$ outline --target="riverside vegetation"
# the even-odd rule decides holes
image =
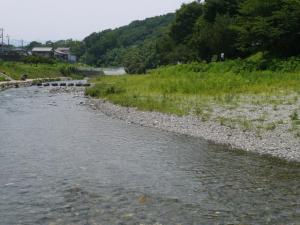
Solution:
[[[132,75],[112,77],[107,76],[94,79],[95,86],[86,90],[86,94],[93,97],[103,98],[125,107],[135,107],[140,110],[155,111],[182,116],[192,115],[204,121],[214,121],[220,125],[235,129],[254,132],[259,139],[264,133],[285,127],[290,134],[295,137],[300,137],[300,121],[299,117],[300,109],[300,58],[292,58],[284,60],[264,59],[262,52],[243,60],[230,60],[225,62],[184,64],[180,65],[162,67],[151,71],[145,75]]]
[[[79,79],[83,78],[83,74],[78,70],[76,66],[71,65],[63,63],[36,63],[36,64],[20,62],[14,62],[0,61],[0,72],[4,73],[12,78],[16,80],[20,80],[22,76],[23,75],[27,75],[29,80],[30,79],[55,78],[64,76],[65,77],[71,77],[75,79]],[[4,77],[2,81],[5,81]]]

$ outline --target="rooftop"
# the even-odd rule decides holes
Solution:
[[[32,52],[50,52],[54,50],[50,47],[36,47],[32,49]]]
[[[66,48],[60,47],[55,50],[59,51],[70,51],[70,48]]]

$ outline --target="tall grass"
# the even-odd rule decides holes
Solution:
[[[52,78],[64,76],[77,77],[79,76],[82,77],[82,75],[79,75],[75,67],[59,63],[55,64],[28,64],[17,62],[6,62],[0,61],[0,72],[3,72],[14,79],[18,80],[20,79],[22,75],[28,75],[29,80],[30,79],[41,78]]]
[[[224,104],[236,101],[240,95],[246,95],[261,94],[274,95],[280,92],[287,93],[300,91],[300,63],[295,63],[293,58],[293,63],[280,61],[275,71],[275,66],[267,70],[262,70],[253,66],[251,60],[235,60],[208,64],[202,63],[198,63],[170,66],[162,67],[151,71],[145,75],[131,75],[112,77],[103,77],[93,80],[97,84],[86,91],[86,94],[91,96],[105,98],[117,104],[136,107],[143,110],[153,110],[182,115],[190,113],[192,111],[201,113],[207,109],[207,102],[213,100]]]

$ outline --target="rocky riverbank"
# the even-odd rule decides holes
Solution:
[[[86,104],[92,107],[93,109],[98,110],[109,116],[123,120],[129,123],[138,124],[142,126],[156,128],[167,131],[203,138],[214,143],[227,145],[233,149],[242,149],[247,151],[281,158],[290,161],[295,161],[300,162],[300,138],[290,132],[290,125],[284,124],[273,129],[266,129],[258,135],[258,133],[250,129],[248,130],[236,127],[234,128],[223,124],[218,121],[211,119],[205,121],[194,116],[186,116],[182,117],[155,112],[145,112],[132,108],[123,107],[116,105],[104,100],[92,99],[88,99]]]
[[[10,88],[27,87],[32,86],[32,82],[34,81],[30,80],[27,80],[29,81],[14,81],[0,82],[0,91],[2,91]]]
[[[105,100],[88,98],[84,104],[109,116],[142,126],[155,128],[171,132],[204,138],[209,141],[219,144],[227,145],[232,149],[240,149],[265,155],[269,155],[290,161],[300,162],[300,138],[298,134],[297,128],[299,121],[297,110],[300,104],[300,100],[295,101],[295,96],[284,97],[288,100],[294,99],[293,104],[288,104],[276,106],[276,111],[274,107],[244,104],[237,108],[230,108],[225,110],[215,105],[213,111],[218,117],[212,115],[205,120],[194,115],[184,116],[182,117],[155,112],[148,112],[140,111],[135,108],[125,107],[113,104]],[[71,93],[80,96],[84,95],[85,87],[53,87],[48,90],[54,94]],[[258,127],[258,123],[261,126],[259,131],[250,127]],[[22,83],[23,86],[30,86],[30,83]],[[10,88],[12,84],[2,87],[3,88]],[[251,125],[249,121],[253,121]],[[243,117],[243,120],[239,119]]]
[[[0,91],[10,88],[28,87],[34,85],[48,87],[50,86],[57,87],[62,87],[62,89],[65,89],[64,87],[70,87],[65,90],[71,90],[71,93],[74,88],[71,87],[75,87],[78,88],[82,90],[81,86],[82,87],[90,86],[90,84],[85,81],[78,81],[70,82],[72,78],[64,77],[60,77],[56,78],[52,78],[34,79],[28,79],[25,81],[14,80],[8,81],[0,82]],[[62,90],[60,88],[57,89]],[[65,82],[70,81],[67,83]]]

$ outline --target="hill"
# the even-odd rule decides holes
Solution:
[[[116,29],[111,29],[102,31],[97,33],[93,33],[87,37],[83,40],[81,48],[83,49],[82,54],[80,57],[82,62],[92,65],[101,66],[118,66],[124,64],[125,58],[128,52],[133,50],[135,47],[143,45],[151,40],[156,39],[162,35],[174,19],[175,15],[171,13],[166,15],[154,17],[139,21],[135,21],[126,26],[121,27]]]

